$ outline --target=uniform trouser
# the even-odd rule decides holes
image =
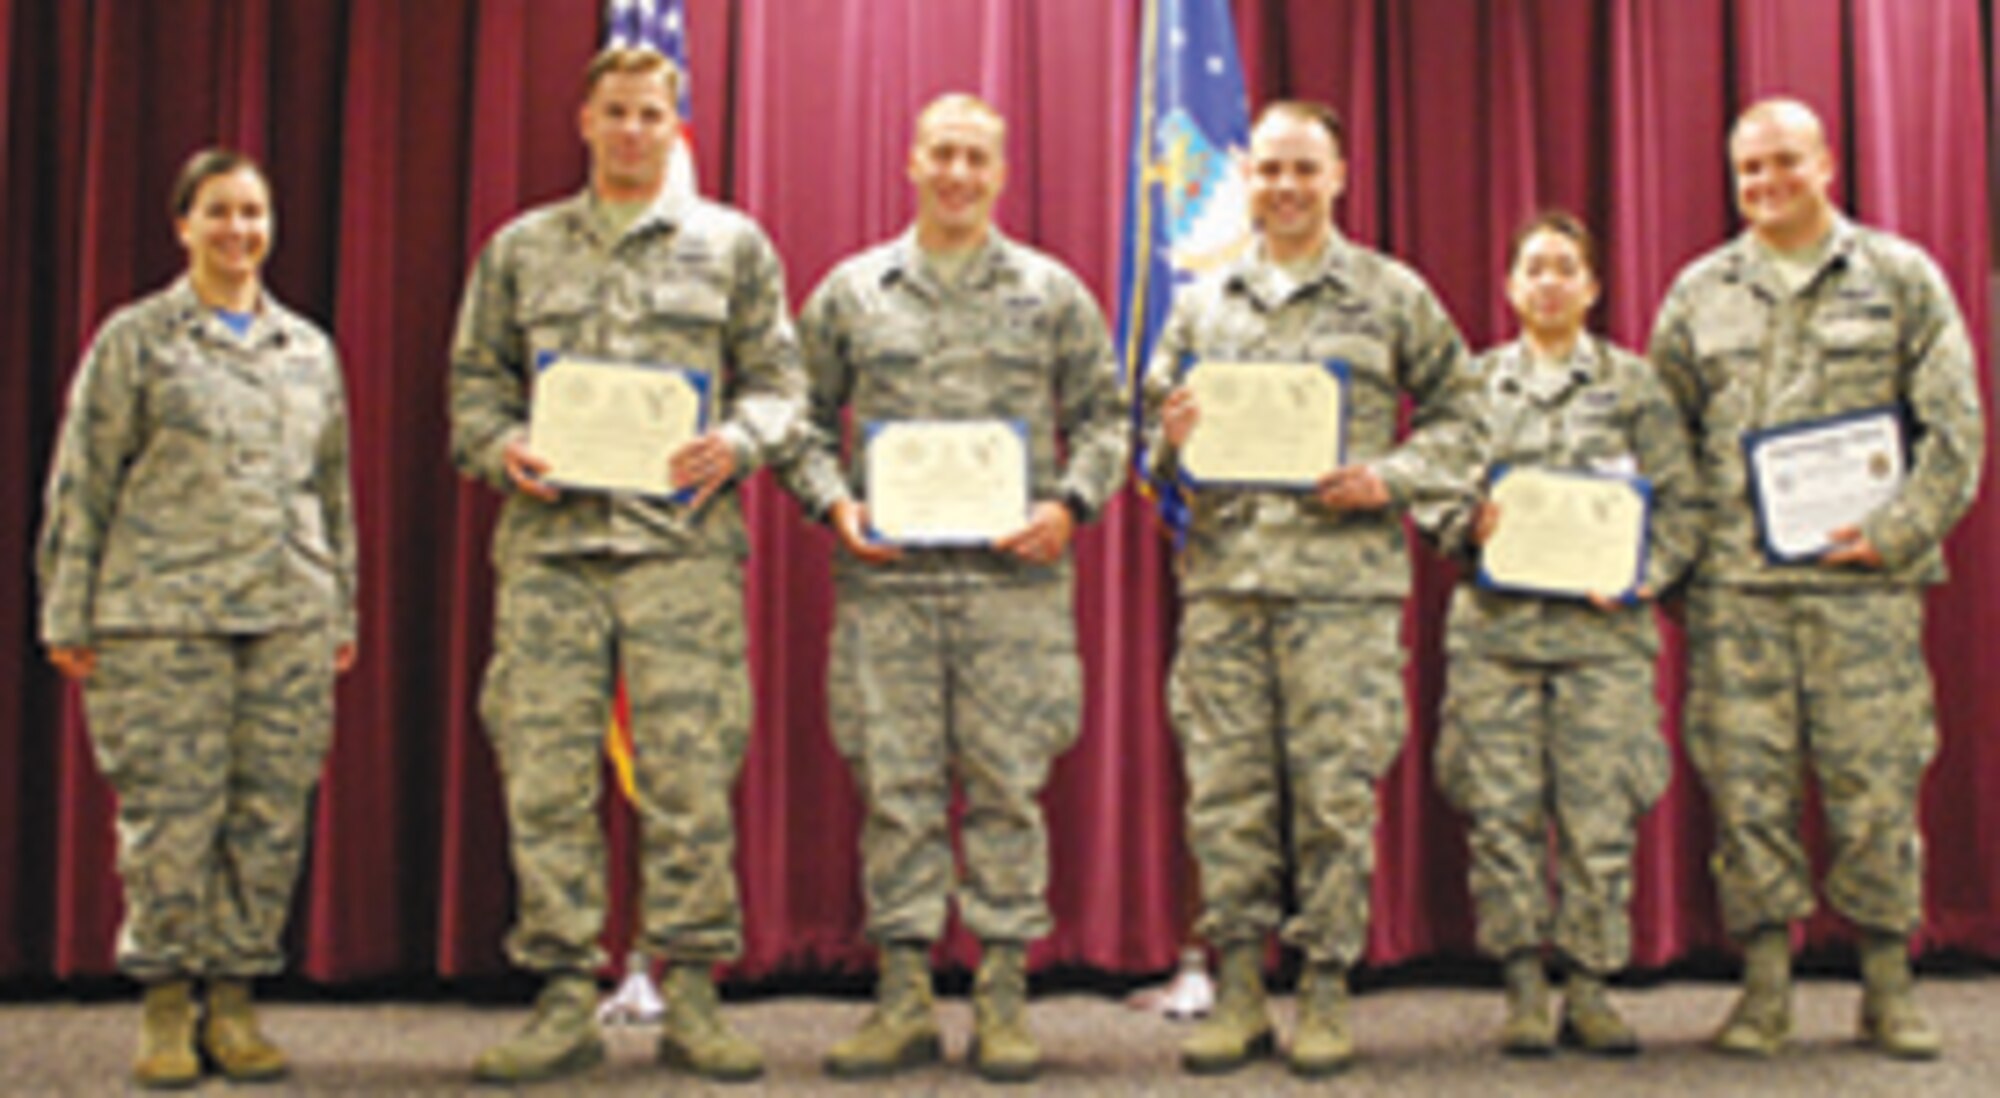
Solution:
[[[281,971],[284,961],[281,937],[304,851],[308,806],[332,736],[333,640],[325,628],[309,627],[251,635],[131,635],[102,637],[96,644],[98,663],[83,689],[96,761],[117,796],[118,870],[124,885],[125,913],[116,948],[118,967],[143,982],[183,976],[246,978]]]
[[[1808,916],[1815,906],[1811,868],[1800,838],[1804,764],[1814,767],[1831,852],[1824,885],[1828,902],[1858,926],[1903,935],[1915,930],[1921,918],[1921,845],[1917,816],[1918,785],[1937,745],[1930,677],[1924,660],[1922,591],[1911,588],[1778,592],[1704,586],[1690,592],[1686,623],[1690,686],[1686,737],[1689,753],[1708,790],[1718,833],[1713,866],[1727,931],[1736,936]]]
[[[1169,694],[1187,774],[1189,840],[1199,869],[1204,909],[1197,930],[1215,946],[1260,940],[1281,920],[1284,864],[1279,804],[1288,791],[1298,913],[1284,927],[1284,939],[1315,961],[1352,965],[1365,951],[1377,812],[1376,785],[1396,757],[1405,736],[1400,602],[1202,595],[1186,603]]]
[[[878,942],[935,940],[941,933],[955,883],[949,816],[953,778],[964,794],[960,831],[965,866],[956,890],[963,922],[980,940],[1025,942],[1045,935],[1053,924],[1047,906],[1048,842],[1039,797],[1054,758],[1075,740],[1080,712],[1080,679],[1068,582],[913,591],[846,585],[839,592],[829,691],[836,745],[850,765],[866,810],[860,839],[868,935]]]
[[[602,756],[617,672],[623,672],[628,703],[640,844],[640,947],[654,956],[693,962],[732,959],[742,947],[730,796],[749,738],[749,714],[740,566],[733,559],[587,556],[514,559],[501,564],[494,654],[483,689],[482,712],[502,770],[520,909],[506,949],[517,966],[541,972],[595,968],[604,962],[598,940],[606,908],[604,842],[598,812]]]
[[[1513,661],[1454,652],[1435,767],[1444,795],[1470,818],[1470,879],[1481,949],[1500,958],[1552,942],[1570,961],[1593,973],[1622,969],[1630,955],[1629,912],[1637,822],[1663,792],[1670,775],[1668,751],[1659,731],[1652,660],[1638,656],[1553,664]],[[1552,922],[1547,867],[1551,827],[1554,833],[1556,901]]]

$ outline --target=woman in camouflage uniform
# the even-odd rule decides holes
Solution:
[[[260,167],[242,154],[212,148],[189,160],[174,188],[171,212],[189,267],[172,285],[116,312],[99,330],[75,378],[52,467],[38,560],[42,638],[54,666],[82,686],[95,758],[118,797],[118,863],[127,906],[116,949],[119,968],[146,986],[136,1080],[146,1086],[185,1086],[198,1080],[196,978],[208,982],[198,1033],[201,1051],[230,1079],[272,1078],[287,1071],[285,1055],[261,1035],[249,1001],[250,980],[283,967],[281,933],[299,870],[310,795],[331,739],[333,678],[354,662],[354,547],[344,392],[334,348],[320,328],[274,301],[260,280],[273,235],[269,185]]]
[[[1447,636],[1449,678],[1436,770],[1446,796],[1469,817],[1472,890],[1481,949],[1505,960],[1508,1011],[1500,1042],[1509,1054],[1545,1055],[1560,1041],[1602,1054],[1636,1052],[1637,1039],[1605,997],[1604,977],[1626,964],[1630,948],[1629,905],[1636,824],[1665,789],[1670,766],[1653,692],[1657,632],[1648,599],[1677,576],[1693,555],[1696,532],[1686,503],[1693,474],[1673,404],[1646,361],[1584,331],[1585,318],[1599,296],[1588,229],[1567,213],[1551,212],[1530,221],[1514,238],[1506,290],[1522,324],[1521,339],[1481,355],[1471,374],[1463,458],[1484,485],[1502,465],[1644,477],[1650,482],[1652,509],[1637,597],[1620,601],[1613,591],[1566,599],[1490,589],[1467,578],[1455,593]],[[1442,547],[1471,561],[1508,517],[1483,497],[1449,508],[1437,532]],[[1542,950],[1551,943],[1569,973],[1560,1031],[1551,1013]],[[1554,839],[1556,902],[1548,889],[1551,831]]]

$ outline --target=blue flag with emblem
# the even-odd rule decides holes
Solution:
[[[1244,80],[1228,0],[1144,0],[1134,98],[1133,143],[1124,218],[1117,332],[1121,372],[1137,423],[1141,414],[1143,375],[1178,288],[1206,274],[1220,270],[1246,252],[1253,240],[1243,177],[1236,164],[1248,145],[1249,117]],[[1178,540],[1186,528],[1186,500],[1171,485],[1156,485],[1161,515]],[[1145,469],[1144,439],[1133,450],[1140,474]]]

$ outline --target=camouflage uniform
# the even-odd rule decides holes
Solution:
[[[1047,843],[1038,796],[1053,760],[1077,734],[1081,696],[1067,562],[1042,566],[984,548],[914,550],[881,567],[843,558],[836,565],[837,610],[829,693],[835,743],[852,767],[868,808],[861,839],[870,936],[879,941],[929,941],[940,935],[953,882],[948,815],[950,777],[957,776],[965,793],[962,917],[982,940],[1022,942],[1047,933]],[[859,453],[844,474],[838,457],[841,412],[850,408],[855,423],[901,419],[1010,418],[1028,426],[1031,498],[1064,501],[1081,519],[1094,515],[1122,482],[1128,450],[1104,322],[1085,288],[1055,260],[993,232],[951,286],[941,285],[922,261],[912,232],[850,258],[828,275],[800,314],[816,442],[785,478],[810,515],[824,518],[834,503],[862,496]]]
[[[1694,438],[1707,540],[1688,601],[1689,680],[1686,743],[1710,793],[1719,832],[1714,864],[1727,930],[1736,935],[1803,917],[1815,907],[1810,869],[1798,835],[1803,760],[1809,758],[1818,778],[1833,852],[1825,889],[1835,908],[1864,928],[1898,934],[1913,930],[1921,917],[1921,863],[1916,814],[1917,783],[1936,746],[1931,688],[1922,648],[1922,588],[1946,578],[1939,542],[1972,502],[1983,457],[1984,428],[1970,345],[1949,287],[1931,260],[1910,243],[1839,219],[1818,272],[1794,295],[1748,234],[1699,259],[1678,277],[1660,311],[1650,353]],[[1745,432],[1898,403],[1914,427],[1909,478],[1897,497],[1860,525],[1885,564],[1879,569],[1770,564],[1762,553],[1746,488]]]
[[[515,963],[535,971],[577,971],[602,964],[598,941],[604,910],[603,842],[598,823],[599,754],[614,688],[614,666],[624,674],[630,705],[641,838],[641,935],[646,950],[679,962],[727,959],[741,950],[729,796],[747,743],[749,722],[740,567],[749,546],[732,488],[694,516],[682,505],[622,494],[567,492],[551,504],[517,492],[508,495],[493,539],[498,588],[494,649],[480,706],[501,765],[509,811],[521,911],[507,946]],[[467,288],[453,345],[450,396],[453,460],[462,471],[507,492],[503,448],[526,430],[532,361],[544,350],[624,360],[667,362],[708,373],[717,395],[716,429],[735,447],[739,478],[801,439],[803,389],[778,260],[763,232],[739,213],[701,200],[664,196],[612,239],[587,193],[528,212],[505,226],[485,247]]]
[[[1283,935],[1315,962],[1355,963],[1364,951],[1374,846],[1375,785],[1399,752],[1406,733],[1400,626],[1411,577],[1398,509],[1464,490],[1471,473],[1444,463],[1454,382],[1465,366],[1464,347],[1448,316],[1420,277],[1399,262],[1335,237],[1317,272],[1287,293],[1260,253],[1180,295],[1147,373],[1148,472],[1159,481],[1177,476],[1178,455],[1162,443],[1158,412],[1192,357],[1309,362],[1344,359],[1352,370],[1347,459],[1373,468],[1389,489],[1393,507],[1379,512],[1333,513],[1305,494],[1217,489],[1191,493],[1191,526],[1181,564],[1184,613],[1169,697],[1189,779],[1189,838],[1200,869],[1204,911],[1198,930],[1217,946],[1258,940],[1280,921],[1284,856],[1278,807],[1289,789],[1299,911]],[[1399,395],[1416,400],[1414,434],[1395,446]]]
[[[302,857],[308,799],[330,741],[334,647],[355,639],[355,554],[344,392],[335,350],[321,330],[266,295],[241,337],[211,313],[185,280],[115,313],[97,335],[77,376],[52,469],[39,554],[42,640],[51,647],[91,647],[99,660],[84,689],[96,760],[118,796],[119,869],[127,893],[117,953],[121,968],[143,981],[190,975],[242,977],[279,971],[283,958],[280,934]]]
[[[1650,604],[1603,611],[1587,603],[1500,592],[1476,586],[1468,576],[1454,594],[1447,639],[1451,671],[1435,768],[1442,791],[1470,819],[1471,877],[1481,948],[1500,958],[1539,949],[1552,938],[1547,868],[1550,827],[1555,831],[1557,895],[1552,942],[1571,961],[1596,974],[1621,969],[1630,956],[1629,907],[1636,822],[1662,794],[1670,774],[1668,751],[1659,731],[1653,672],[1658,636]],[[1473,366],[1478,399],[1468,420],[1466,460],[1488,474],[1502,464],[1645,476],[1651,484],[1652,501],[1643,587],[1663,591],[1695,556],[1699,531],[1689,503],[1695,477],[1676,410],[1646,361],[1602,341],[1585,336],[1562,364],[1536,364],[1520,341],[1486,353]],[[1470,558],[1475,497],[1441,510],[1435,528],[1442,550]]]

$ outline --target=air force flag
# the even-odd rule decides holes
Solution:
[[[1133,141],[1121,256],[1118,331],[1122,376],[1138,416],[1140,381],[1178,287],[1229,264],[1249,248],[1252,238],[1244,180],[1237,166],[1248,145],[1249,120],[1245,87],[1227,0],[1145,0],[1134,103]],[[1169,493],[1161,501],[1162,514],[1177,533],[1184,527],[1180,501]],[[1144,456],[1134,449],[1142,470]]]

